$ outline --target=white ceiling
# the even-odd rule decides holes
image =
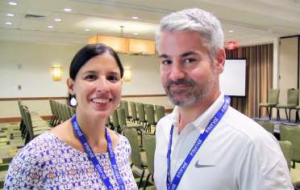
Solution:
[[[226,40],[238,40],[240,45],[246,45],[270,42],[275,38],[285,36],[296,35],[300,35],[300,0],[180,0],[151,0],[146,1],[136,0],[0,0],[0,39],[58,43],[85,43],[87,38],[95,34],[121,36],[121,31],[120,26],[124,26],[123,33],[123,37],[147,39],[154,39],[154,34],[160,19],[168,13],[186,8],[198,7],[214,13],[222,22]],[[25,14],[31,14],[45,16],[42,18],[25,18]],[[12,6],[8,4],[10,1],[17,2],[18,6]],[[72,8],[71,12],[64,12],[65,7]],[[8,17],[6,13],[13,13],[15,17]],[[60,18],[62,22],[55,22],[54,18]],[[139,16],[138,20],[132,19],[132,16]],[[53,25],[53,29],[46,28],[49,25]],[[6,25],[5,22],[11,22],[13,25]],[[229,30],[235,30],[231,34]],[[89,32],[83,31],[88,28]],[[135,36],[133,33],[139,33]]]

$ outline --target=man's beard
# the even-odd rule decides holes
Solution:
[[[173,81],[169,80],[164,87],[170,101],[175,105],[181,107],[188,107],[193,105],[201,101],[209,96],[214,88],[215,84],[217,78],[216,77],[212,72],[209,79],[206,84],[202,84],[200,87],[194,80],[188,79],[180,79],[176,81]],[[174,85],[184,85],[188,88],[184,89],[176,90],[171,90],[171,86],[173,86]]]

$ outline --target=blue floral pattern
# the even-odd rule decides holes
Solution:
[[[58,138],[50,132],[45,132],[45,133],[37,137],[26,146],[18,152],[11,163],[5,180],[4,189],[77,189],[90,189],[105,190],[106,188],[100,178],[99,175],[85,153],[77,150]],[[119,170],[127,190],[138,189],[131,170],[129,160],[131,149],[128,140],[123,136],[119,135],[119,142],[114,150]],[[106,174],[110,179],[114,189],[119,189],[117,182],[115,178],[110,164],[110,160],[107,152],[96,154],[96,155]]]

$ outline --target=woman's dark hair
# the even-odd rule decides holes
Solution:
[[[117,54],[112,48],[103,44],[99,43],[100,44],[90,44],[85,46],[77,52],[72,61],[70,66],[69,73],[70,78],[75,81],[76,75],[77,77],[78,72],[82,66],[86,64],[89,60],[99,55],[101,55],[107,52],[114,58],[120,70],[121,78],[123,77],[124,69],[118,55]],[[68,103],[73,96],[69,94],[68,101]]]
[[[116,52],[110,47],[100,43],[98,44],[90,44],[85,46],[80,50],[77,53],[74,57],[71,63],[69,73],[71,79],[75,80],[77,74],[81,67],[91,59],[99,55],[101,55],[105,53],[106,52],[110,53],[115,60],[120,70],[121,76],[122,79],[124,70],[121,62]]]

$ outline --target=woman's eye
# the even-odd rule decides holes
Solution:
[[[112,82],[116,82],[120,80],[118,76],[110,75],[111,76],[107,76],[107,80]]]
[[[95,80],[96,78],[96,76],[94,75],[87,75],[87,77],[86,75],[84,79],[87,80],[92,81],[90,80]]]

